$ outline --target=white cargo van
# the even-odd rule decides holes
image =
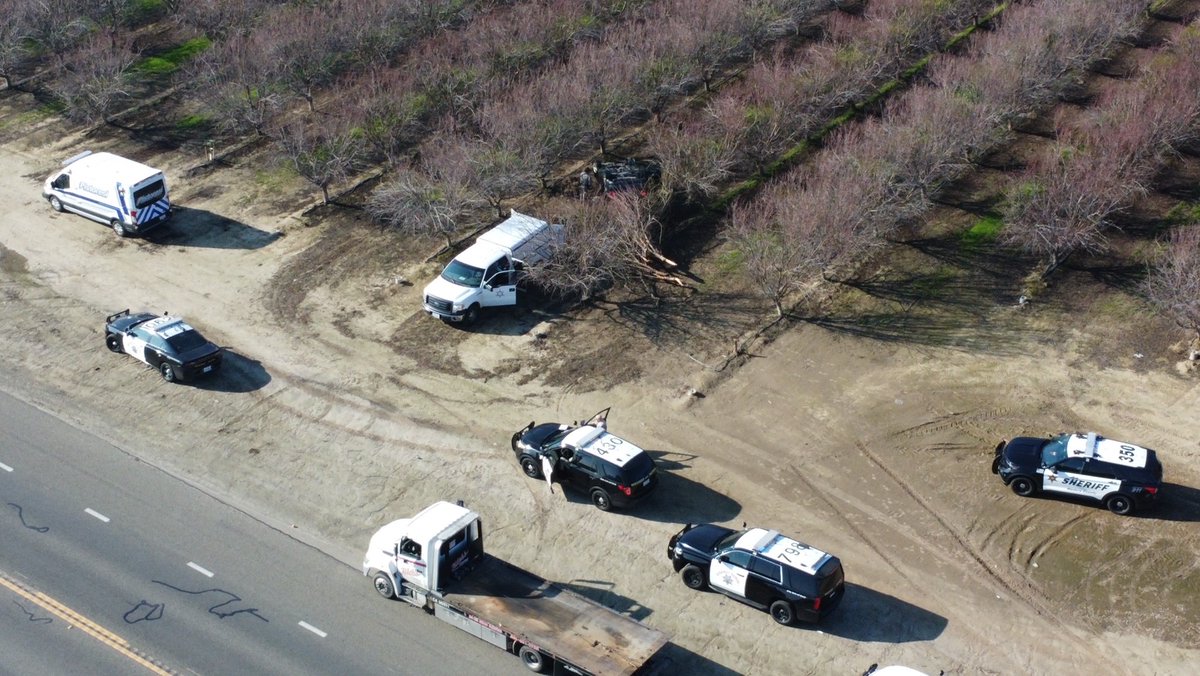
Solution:
[[[164,173],[141,163],[106,152],[95,153],[85,151],[63,162],[63,169],[54,173],[44,184],[43,195],[57,212],[70,211],[110,226],[121,237],[143,234],[165,222],[170,214],[170,205]]]
[[[447,322],[475,323],[478,319],[482,308],[516,305],[516,285],[525,268],[543,261],[550,255],[552,247],[562,240],[564,230],[562,224],[550,224],[542,220],[512,210],[510,217],[478,237],[476,242],[454,258],[437,278],[425,287],[423,294],[423,309],[432,316]]]

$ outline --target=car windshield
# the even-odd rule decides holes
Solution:
[[[715,551],[720,551],[733,546],[741,537],[747,531],[734,531],[717,542],[715,546]]]
[[[482,282],[484,272],[482,269],[467,265],[456,260],[452,260],[446,267],[441,275],[442,278],[453,283],[471,288],[479,288]]]
[[[1041,461],[1044,466],[1052,466],[1063,460],[1067,457],[1067,443],[1071,435],[1065,434],[1051,439],[1043,444],[1041,451]]]
[[[202,337],[199,332],[193,330],[182,332],[167,338],[167,342],[176,353],[181,354],[206,345],[208,341]]]

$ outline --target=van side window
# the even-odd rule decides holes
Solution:
[[[64,173],[57,177],[52,184],[54,188],[62,190],[70,187],[70,178],[69,174]]]

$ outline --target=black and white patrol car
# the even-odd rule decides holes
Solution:
[[[206,339],[195,329],[178,316],[160,315],[145,312],[132,314],[128,309],[105,317],[105,343],[110,351],[129,354],[159,371],[165,381],[171,382],[187,380],[214,373],[219,369],[223,354],[222,349]]]
[[[555,481],[587,494],[594,505],[602,511],[629,506],[650,494],[658,484],[657,468],[653,460],[643,449],[607,431],[608,408],[582,424],[538,423],[533,422],[512,435],[511,444],[524,473],[531,478],[545,478],[548,483]]]
[[[1114,513],[1124,515],[1155,500],[1161,487],[1163,469],[1155,451],[1093,434],[1063,434],[1049,438],[1019,437],[999,443],[995,450],[991,469],[1018,495],[1031,496],[1041,491],[1099,501]]]
[[[696,590],[711,588],[757,608],[767,609],[778,624],[789,625],[797,619],[812,623],[818,621],[836,608],[845,593],[844,573],[841,562],[837,557],[782,535],[778,531],[759,528],[738,531],[712,524],[688,525],[669,539],[667,555],[686,586]]]

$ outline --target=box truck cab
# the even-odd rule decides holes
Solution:
[[[554,245],[562,240],[563,226],[513,211],[508,218],[478,237],[475,243],[453,258],[438,277],[425,287],[423,294],[423,309],[432,316],[447,322],[461,322],[471,324],[477,321],[483,308],[515,305],[517,301],[516,286],[526,266],[534,265],[548,258]]]
[[[106,152],[95,153],[85,151],[63,162],[63,168],[49,177],[44,184],[43,195],[55,211],[69,211],[108,225],[120,236],[142,235],[165,222],[169,216],[171,208],[164,174],[159,170],[138,162]]]

